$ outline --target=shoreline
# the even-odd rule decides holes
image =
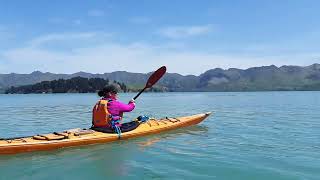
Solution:
[[[144,92],[145,94],[148,93],[186,93],[248,93],[267,92],[320,92],[320,90],[262,90],[260,91],[174,91],[156,92]],[[96,94],[96,92],[87,92],[83,93],[77,92],[66,92],[62,93],[0,93],[0,95],[19,95],[36,94]],[[120,94],[132,94],[140,92],[138,91],[134,92],[120,92]]]

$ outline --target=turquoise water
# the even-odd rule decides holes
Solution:
[[[137,107],[134,112],[125,114],[127,120],[131,119],[143,114],[159,118],[167,116],[182,116],[211,111],[215,113],[199,125],[155,135],[112,143],[71,148],[66,148],[58,150],[5,156],[0,156],[0,179],[126,179],[260,179],[320,179],[320,92],[248,92],[224,93],[143,93],[137,101]],[[0,95],[0,137],[7,137],[22,136],[45,133],[79,127],[85,128],[91,125],[91,108],[97,99],[96,94],[42,94],[38,95]],[[120,94],[122,100],[126,102],[136,94]]]

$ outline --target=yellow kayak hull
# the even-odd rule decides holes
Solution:
[[[8,139],[0,140],[0,154],[13,154],[29,152],[36,151],[41,151],[57,149],[67,147],[79,146],[93,144],[104,143],[111,142],[119,140],[118,134],[108,133],[104,133],[92,130],[90,134],[82,134],[80,135],[75,132],[70,132],[66,131],[63,133],[54,134],[50,134],[19,138],[15,139]],[[160,120],[153,119],[141,124],[135,129],[128,132],[121,133],[121,140],[153,134],[175,129],[189,126],[194,125],[199,123],[208,117],[212,113],[208,113],[198,114],[190,116],[172,118],[158,119]],[[58,136],[57,140],[53,140]]]

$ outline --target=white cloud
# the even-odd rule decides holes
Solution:
[[[97,17],[101,17],[105,15],[104,11],[96,9],[88,11],[88,16]]]
[[[0,24],[0,40],[6,40],[10,39],[14,37],[14,34],[11,32],[10,31],[6,26],[1,26]]]
[[[134,17],[130,19],[129,18],[129,22],[136,24],[146,24],[152,21],[150,20],[152,19],[145,17]]]
[[[72,22],[76,25],[79,25],[83,22],[81,20],[77,19]]]
[[[49,43],[55,43],[59,42],[62,44],[66,42],[70,41],[74,42],[75,45],[79,44],[79,42],[95,40],[99,39],[100,40],[106,39],[112,37],[112,34],[110,33],[98,32],[82,32],[72,33],[68,32],[66,33],[59,33],[49,34],[37,37],[28,42],[28,47],[33,47],[37,46],[39,47]]]
[[[70,20],[69,18],[69,20],[62,18],[55,17],[53,18],[48,19],[48,22],[54,24],[58,25],[65,24],[71,24],[78,25],[82,24],[82,20],[78,19]]]
[[[179,46],[173,46],[167,49],[167,45],[151,46],[153,45],[139,43],[121,44],[112,41],[106,37],[109,33],[97,32],[85,32],[83,33],[73,33],[51,34],[35,38],[28,43],[25,47],[12,49],[0,53],[1,58],[0,63],[2,73],[8,73],[12,72],[21,73],[29,73],[35,70],[45,71],[57,73],[72,73],[80,71],[95,73],[102,73],[122,70],[132,72],[149,72],[154,70],[163,65],[167,66],[169,72],[173,72],[183,74],[192,74],[197,75],[207,70],[218,67],[223,68],[229,68],[233,67],[240,68],[246,68],[254,66],[260,66],[273,64],[279,66],[286,64],[295,65],[311,65],[320,55],[319,53],[311,54],[299,54],[276,56],[267,56],[235,54],[234,55],[226,54],[216,54],[189,50]],[[47,44],[64,44],[70,41],[75,42],[71,46],[70,51],[55,49],[46,47]],[[103,41],[96,43],[87,43],[99,39],[103,39]]]
[[[166,37],[175,39],[179,38],[183,38],[193,36],[197,36],[201,35],[206,34],[214,30],[213,25],[209,24],[208,25],[196,26],[177,26],[167,27],[159,30],[159,31],[157,32]]]
[[[7,28],[5,26],[0,25],[0,31],[3,31]]]
[[[48,20],[50,23],[59,24],[66,22],[65,21],[65,19],[57,17],[53,17],[55,18],[51,18]]]

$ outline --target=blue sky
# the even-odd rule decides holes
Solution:
[[[44,72],[63,73],[73,73],[81,71],[93,73],[102,73],[116,71],[143,72],[150,72],[162,65],[166,65],[169,72],[198,75],[212,68],[246,68],[255,66],[276,65],[300,65],[304,66],[319,62],[320,52],[320,1],[296,0],[264,0],[258,1],[250,0],[207,0],[196,1],[186,0],[164,0],[158,1],[146,0],[126,1],[106,0],[100,1],[60,0],[24,1],[13,0],[9,1],[0,1],[0,73],[29,73],[36,70]]]

